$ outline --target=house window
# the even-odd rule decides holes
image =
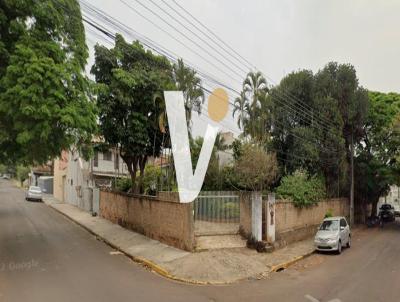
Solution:
[[[107,161],[111,161],[112,159],[112,153],[109,151],[107,151],[103,153],[103,160]]]
[[[94,163],[94,167],[98,167],[98,151],[95,151],[93,165]]]
[[[115,154],[114,167],[115,170],[118,170],[119,168],[119,155],[117,154]]]

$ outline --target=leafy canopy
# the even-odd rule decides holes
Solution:
[[[85,155],[89,155],[86,148],[96,127],[95,105],[88,98],[88,83],[83,73],[88,55],[79,4],[76,0],[61,0],[64,9],[60,9],[56,2],[48,0],[41,1],[25,0],[12,1],[5,0],[0,2],[0,151],[0,162],[21,161],[27,163],[42,163],[59,155],[61,151],[73,145],[77,146]]]
[[[304,207],[311,206],[317,203],[326,197],[325,184],[323,178],[316,176],[308,176],[306,172],[298,170],[290,175],[285,176],[282,180],[280,185],[277,189],[277,193],[283,198],[287,198],[292,201],[296,207]]]
[[[263,191],[264,189],[268,189],[275,179],[278,171],[277,162],[275,154],[264,151],[264,148],[256,144],[247,143],[242,146],[241,155],[235,162],[234,169],[237,176],[237,180],[240,186],[248,190],[257,191]]]
[[[127,43],[121,35],[116,35],[115,48],[109,49],[98,44],[95,48],[95,63],[92,67],[91,71],[95,76],[98,87],[97,103],[99,108],[99,119],[101,135],[109,146],[119,148],[121,157],[127,165],[130,174],[133,187],[136,192],[140,191],[142,184],[136,185],[136,172],[140,170],[140,182],[142,182],[148,157],[153,156],[159,156],[166,136],[160,129],[160,119],[165,115],[165,105],[162,94],[166,90],[174,90],[175,86],[172,76],[172,68],[169,62],[165,57],[156,55],[145,49],[139,42]]]
[[[398,160],[400,153],[400,130],[399,126],[400,106],[400,94],[392,93],[369,92],[370,106],[366,122],[363,128],[363,133],[361,141],[357,146],[356,167],[356,172],[355,176],[356,184],[356,201],[364,205],[368,203],[373,203],[373,213],[376,213],[376,205],[380,197],[386,194],[392,184],[400,185],[400,164]]]

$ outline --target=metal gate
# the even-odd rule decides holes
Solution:
[[[194,203],[194,204],[195,235],[214,235],[237,234],[239,229],[240,215],[239,197],[236,191],[205,191],[200,193]]]

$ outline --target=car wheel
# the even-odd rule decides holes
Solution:
[[[348,240],[347,244],[347,248],[350,248],[351,246],[351,237],[350,234]]]
[[[342,245],[340,239],[338,243],[337,253],[340,254],[342,253]]]

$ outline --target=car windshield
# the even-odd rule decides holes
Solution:
[[[41,188],[40,187],[32,186],[31,186],[29,190],[32,191],[36,191],[41,192]]]
[[[391,205],[387,204],[383,204],[385,205],[382,205],[380,209],[383,210],[390,210],[391,209]]]
[[[325,222],[324,220],[320,227],[320,230],[327,231],[337,231],[339,228],[339,220],[326,220]]]

